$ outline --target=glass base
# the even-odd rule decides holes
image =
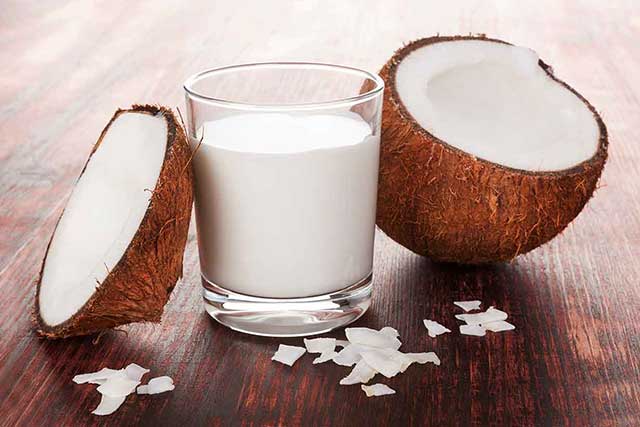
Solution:
[[[243,295],[222,288],[202,277],[205,310],[218,322],[232,329],[254,335],[278,337],[291,337],[321,334],[346,325],[361,317],[371,305],[372,276],[371,272],[366,278],[344,289],[324,295],[300,298],[267,298]]]

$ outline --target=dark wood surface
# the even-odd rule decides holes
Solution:
[[[241,2],[112,2],[4,0],[0,5],[0,425],[395,425],[640,425],[640,163],[640,7],[636,1],[533,1],[387,2],[379,1]],[[269,361],[279,342],[301,344],[301,340],[264,339],[231,332],[208,318],[202,306],[193,226],[185,257],[185,277],[173,294],[160,325],[138,324],[103,335],[96,344],[92,338],[44,341],[35,337],[30,320],[35,289],[34,282],[52,227],[97,136],[115,109],[137,103],[182,104],[181,81],[202,68],[241,62],[284,59],[347,63],[375,71],[404,41],[437,33],[449,34],[482,33],[532,47],[601,111],[610,133],[610,157],[598,192],[585,210],[558,239],[510,263],[483,267],[440,266],[408,252],[381,234],[377,236],[374,303],[358,325],[397,327],[407,351],[437,351],[443,365],[413,366],[404,374],[385,382],[398,391],[395,396],[367,399],[358,387],[337,385],[348,369],[331,364],[313,365],[308,355],[291,368]],[[134,362],[175,378],[176,391],[158,396],[131,396],[116,414],[101,418],[89,415],[100,399],[92,386],[73,385],[72,375]],[[517,331],[476,338],[453,333],[431,340],[420,322],[425,318],[436,319],[455,330],[453,300],[475,298],[508,311]]]

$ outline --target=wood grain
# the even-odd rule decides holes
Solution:
[[[2,1],[0,14],[0,425],[534,425],[640,425],[640,178],[640,5],[634,1],[601,2],[596,0],[492,1],[337,1],[247,2]],[[412,366],[406,374],[384,382],[397,390],[397,395],[368,400],[357,386],[337,386],[348,369],[332,365],[314,366],[308,356],[290,368],[269,361],[280,340],[244,336],[213,323],[202,310],[193,228],[185,257],[185,276],[169,301],[161,325],[133,325],[104,335],[95,345],[90,338],[53,342],[36,339],[30,320],[37,272],[50,233],[94,141],[115,109],[139,102],[182,106],[182,81],[191,74],[204,68],[242,62],[273,60],[312,60],[343,63],[376,71],[402,42],[436,33],[462,34],[479,32],[534,48],[555,71],[600,109],[610,133],[610,156],[599,190],[583,212],[559,238],[512,263],[474,268],[434,264],[405,250],[381,234],[376,239],[374,306],[358,323],[369,327],[394,326],[399,330],[406,350],[438,352],[443,366]],[[100,419],[89,414],[99,397],[92,387],[71,384],[72,375],[106,366],[119,367],[131,361],[153,368],[152,374],[174,376],[178,388],[171,394],[130,398],[116,414]],[[453,333],[430,340],[420,321],[432,317],[455,329],[453,299],[477,298],[509,312],[517,331],[474,338]]]

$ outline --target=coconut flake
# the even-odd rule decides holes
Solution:
[[[142,377],[147,373],[151,371],[150,370],[142,367],[134,363],[131,363],[125,367],[124,372],[128,378],[134,381],[141,381]]]
[[[426,353],[404,353],[398,352],[398,354],[391,356],[402,364],[401,367],[400,372],[405,372],[410,365],[414,363],[425,364],[429,362],[433,363],[436,365],[440,365],[440,361],[436,354],[432,352]]]
[[[402,353],[396,350],[387,348],[383,349],[370,349],[361,353],[363,360],[372,368],[386,377],[390,378],[405,370],[411,363]]]
[[[379,332],[384,334],[390,337],[395,338],[399,337],[399,334],[397,330],[391,327],[387,326],[382,328],[381,328]]]
[[[401,346],[401,342],[396,337],[390,336],[388,332],[383,332],[368,328],[361,327],[357,328],[346,328],[345,333],[347,338],[351,343],[364,345],[379,348],[388,348],[397,349]]]
[[[439,323],[428,319],[424,319],[423,322],[428,331],[428,335],[433,338],[445,333],[451,332],[451,330],[445,327]]]
[[[328,362],[326,361],[332,360],[339,354],[333,350],[330,351],[321,353],[318,357],[314,359],[312,363],[314,364],[318,364]]]
[[[470,325],[481,325],[486,323],[499,321],[506,320],[508,316],[506,313],[493,307],[489,307],[487,311],[478,313],[468,314],[461,314],[455,315],[456,318],[465,322]]]
[[[103,394],[101,397],[101,400],[98,406],[92,412],[92,414],[102,416],[109,415],[115,412],[122,404],[125,400],[127,396],[111,397]]]
[[[365,393],[367,397],[395,394],[397,392],[384,384],[374,384],[369,386],[362,384],[361,388]]]
[[[337,339],[335,345],[336,343],[336,346],[344,348],[350,344],[349,341],[345,340],[341,340]]]
[[[282,363],[286,365],[291,366],[306,352],[305,348],[280,344],[277,351],[272,358],[272,360]]]
[[[116,411],[122,404],[125,400],[127,396],[135,391],[139,394],[155,394],[173,390],[175,387],[171,378],[167,376],[158,377],[151,379],[147,385],[138,386],[143,376],[151,370],[132,363],[123,368],[118,370],[108,368],[104,368],[96,372],[85,374],[81,374],[74,376],[73,381],[78,384],[88,383],[99,384],[96,390],[102,395],[100,403],[92,413],[96,415],[108,415]]]
[[[134,391],[141,381],[132,380],[128,378],[118,377],[113,377],[108,379],[105,383],[100,385],[97,389],[98,392],[104,395],[111,397],[119,397],[126,396]]]
[[[360,360],[355,366],[348,376],[340,380],[340,385],[351,385],[359,383],[366,383],[370,380],[375,376],[377,372],[367,364],[364,360]]]
[[[470,301],[454,301],[454,305],[455,305],[461,308],[466,312],[472,311],[475,310],[480,310],[481,302],[482,301],[477,300],[474,300]]]
[[[460,333],[464,335],[481,336],[485,336],[486,334],[486,330],[484,326],[475,324],[467,324],[463,325],[460,325]]]
[[[143,386],[138,387],[137,394],[159,394],[165,392],[174,390],[175,388],[174,382],[172,378],[168,376],[162,376],[151,379],[142,392],[140,390]]]
[[[499,332],[512,330],[516,329],[514,325],[508,322],[504,321],[497,321],[493,322],[484,323],[480,326],[482,326],[487,330],[493,332]]]
[[[363,350],[363,346],[355,344],[350,344],[345,347],[333,357],[333,362],[339,365],[344,366],[352,366],[361,360],[361,351]]]
[[[432,363],[438,366],[442,363],[436,354],[437,353],[431,352],[424,353],[404,353],[403,355],[408,358],[417,363],[421,364]]]
[[[159,394],[165,392],[174,390],[175,388],[174,382],[172,378],[168,376],[162,376],[160,377],[156,377],[150,380],[148,384],[137,387],[137,394]]]
[[[134,363],[130,363],[126,368],[117,370],[108,368],[102,368],[99,372],[75,375],[72,381],[77,384],[82,384],[87,383],[100,385],[105,384],[107,380],[114,378],[127,378],[134,381],[140,381],[144,374],[148,373],[149,369],[144,368]]]
[[[336,343],[336,338],[316,338],[314,339],[304,339],[304,344],[308,353],[326,353],[334,351]]]
[[[108,368],[102,368],[101,370],[96,372],[77,375],[73,377],[72,381],[77,384],[91,383],[92,384],[102,384],[107,380],[114,377],[123,377],[124,375],[123,370],[116,370]]]

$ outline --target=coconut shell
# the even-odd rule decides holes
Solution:
[[[120,114],[133,112],[164,116],[167,123],[167,142],[164,160],[156,186],[150,194],[150,203],[138,229],[122,257],[91,297],[77,313],[63,323],[52,327],[46,324],[40,316],[39,303],[40,286],[46,255],[37,284],[36,303],[36,314],[37,332],[46,338],[60,338],[91,334],[132,322],[159,322],[165,305],[177,281],[182,277],[183,255],[187,239],[193,198],[193,175],[191,167],[191,150],[183,130],[169,108],[147,105],[135,105],[130,109],[117,111],[102,132],[83,170],[102,141],[110,126]]]
[[[575,90],[554,76],[550,67],[540,60],[539,65],[549,76],[577,96],[591,111],[599,127],[599,146],[593,157],[567,170],[547,172],[536,172],[514,169],[475,157],[448,144],[420,127],[403,104],[396,90],[395,81],[397,67],[404,57],[416,49],[430,44],[458,40],[482,40],[488,43],[507,43],[503,41],[479,36],[457,36],[453,37],[433,37],[415,41],[398,50],[379,72],[386,83],[383,108],[377,224],[391,238],[412,251],[439,261],[471,264],[510,260],[547,242],[562,231],[581,211],[594,192],[606,160],[608,143],[606,127],[595,108]]]

